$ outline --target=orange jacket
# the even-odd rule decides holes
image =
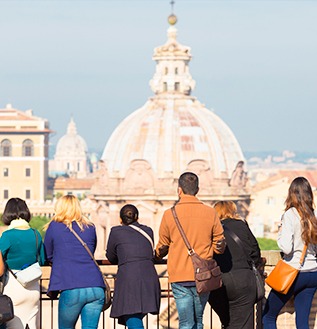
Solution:
[[[194,196],[183,194],[180,200],[175,207],[177,215],[191,246],[200,257],[207,259],[213,258],[213,252],[220,253],[216,249],[216,243],[224,238],[222,225],[214,209],[200,201]],[[156,248],[156,255],[161,258],[165,256],[169,246],[167,266],[169,277],[169,282],[195,281],[193,265],[184,242],[176,225],[171,209],[169,209],[164,212],[159,231],[159,241]]]

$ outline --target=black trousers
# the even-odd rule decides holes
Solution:
[[[254,275],[251,269],[241,269],[222,274],[223,283],[223,287],[210,293],[209,299],[209,303],[214,310],[218,315],[224,329],[254,329],[254,306],[256,298],[256,284]]]

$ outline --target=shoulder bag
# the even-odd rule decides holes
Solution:
[[[224,230],[228,233],[240,248],[241,249],[242,249],[245,254],[248,261],[251,265],[251,268],[255,277],[256,285],[256,293],[257,291],[256,298],[256,302],[258,302],[264,298],[265,294],[265,290],[264,281],[261,274],[260,273],[257,269],[254,262],[244,249],[241,239],[237,236],[235,232],[231,231],[230,229],[225,226],[224,225]]]
[[[105,277],[93,255],[87,245],[80,237],[72,228],[73,227],[69,227],[70,230],[83,246],[86,250],[98,268],[101,274],[105,284],[105,297],[104,304],[102,310],[103,311],[107,310],[111,305],[112,304],[111,297],[111,290],[109,285]]]
[[[0,278],[0,324],[1,324],[5,323],[14,318],[14,314],[13,305],[11,298],[8,296],[3,294],[3,289],[4,289],[7,272],[5,271],[3,275]]]
[[[188,253],[191,258],[193,264],[195,277],[196,289],[199,295],[200,294],[205,292],[209,292],[217,289],[222,286],[221,272],[220,268],[215,260],[211,259],[207,260],[200,257],[196,254],[194,250],[191,246],[179,221],[175,208],[176,207],[172,207],[171,209],[177,226],[186,246],[188,250]]]
[[[282,259],[279,260],[275,267],[268,276],[265,281],[271,288],[278,292],[282,294],[287,294],[292,285],[296,278],[300,270],[303,265],[307,250],[307,244],[305,244],[302,252],[298,268],[293,267],[287,263]]]
[[[41,267],[39,263],[38,239],[38,238],[37,234],[34,229],[32,229],[35,235],[36,241],[37,260],[38,261],[18,271],[13,272],[10,268],[9,270],[17,280],[22,286],[26,288],[34,282],[39,280],[42,276],[42,272]]]

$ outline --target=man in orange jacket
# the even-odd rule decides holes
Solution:
[[[168,254],[167,268],[169,277],[179,316],[179,329],[202,329],[203,325],[202,321],[204,309],[209,296],[209,292],[198,295],[196,290],[193,265],[182,237],[176,225],[171,209],[167,209],[164,213],[160,226],[159,233],[159,241],[156,248],[156,256],[161,259]],[[222,226],[218,217],[214,209],[200,201],[196,196],[199,189],[199,182],[197,174],[186,172],[179,177],[178,190],[179,200],[175,207],[177,215],[191,246],[200,257],[207,259],[213,258],[213,253],[223,253],[225,248],[225,243]]]

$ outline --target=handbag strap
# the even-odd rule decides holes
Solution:
[[[38,242],[38,236],[35,230],[33,229],[32,229],[35,235],[36,243],[36,248],[37,260],[39,263],[39,257]]]
[[[150,243],[152,248],[153,251],[154,249],[154,244],[152,239],[149,235],[148,233],[147,233],[139,227],[136,226],[132,224],[127,226],[131,228],[132,228],[143,235]]]
[[[254,263],[252,259],[251,258],[246,252],[243,246],[241,239],[232,231],[228,228],[224,226],[224,229],[232,238],[239,246],[244,252],[248,259],[251,259],[252,262]],[[307,244],[304,244],[304,246],[301,255],[300,261],[299,262],[301,268],[303,265],[307,250]]]
[[[251,264],[254,264],[254,262],[250,256],[246,251],[241,240],[237,235],[237,234],[224,225],[223,227],[224,227],[225,232],[227,232],[240,248],[241,249],[242,249],[248,260],[251,261]]]
[[[300,260],[300,267],[302,267],[304,262],[304,258],[305,259],[308,246],[305,242],[305,245],[304,245]]]
[[[88,253],[98,268],[103,278],[103,274],[99,266],[99,265],[94,257],[94,256],[91,251],[88,247],[87,245],[81,238],[73,229],[72,227],[68,227],[69,229],[79,241],[81,243]]]
[[[175,207],[174,205],[171,209],[174,219],[181,235],[183,239],[188,250],[188,252],[190,256],[195,253],[194,249],[191,246],[183,229],[178,218]]]

